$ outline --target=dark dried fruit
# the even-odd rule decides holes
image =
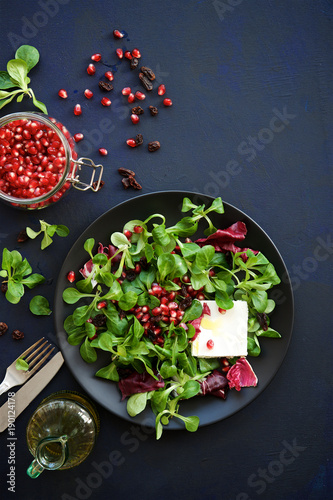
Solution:
[[[268,328],[267,317],[266,313],[257,313],[257,318],[259,323],[261,327],[264,331],[267,331]]]
[[[148,144],[148,151],[152,152],[156,151],[160,148],[160,144],[159,141],[153,141]]]
[[[154,106],[149,106],[149,109],[152,116],[156,116],[158,113],[158,109]]]
[[[139,261],[139,263],[143,270],[147,270],[150,266],[150,264],[148,262],[146,257],[141,257]]]
[[[135,140],[136,145],[138,146],[143,144],[143,138],[142,134],[137,134]]]
[[[126,279],[131,282],[135,279],[137,275],[134,270],[131,269],[126,271]]]
[[[139,106],[135,106],[137,107],[133,107],[131,111],[132,113],[133,114],[140,115],[144,113],[144,110]]]
[[[98,314],[93,318],[92,319],[92,323],[96,328],[101,327],[105,325],[106,323],[106,316],[103,314]]]
[[[129,169],[123,168],[125,167],[121,167],[118,169],[118,173],[119,171],[120,175],[122,175],[126,177],[131,176],[135,176],[135,175],[134,171],[133,171]]]
[[[5,334],[8,329],[8,327],[6,323],[2,322],[0,322],[0,336],[4,334]]]
[[[96,191],[99,191],[104,186],[105,182],[102,180],[101,179],[98,190]],[[98,183],[97,181],[96,181],[94,181],[92,185],[92,186],[95,191]]]
[[[8,289],[8,285],[7,282],[2,282],[1,287],[1,291],[4,293],[6,293]]]
[[[142,187],[136,180],[132,175],[127,176],[129,177],[125,177],[122,179],[122,183],[125,189],[132,187],[139,190],[143,188]]]
[[[123,187],[126,189],[127,189],[131,186],[130,185],[129,177],[124,177],[122,180]]]
[[[189,296],[182,300],[179,304],[179,308],[180,310],[184,310],[188,308],[192,303],[193,298]]]
[[[139,59],[134,57],[132,57],[132,59],[130,61],[130,69],[132,69],[132,70],[137,68],[139,63]]]
[[[113,90],[113,86],[112,84],[108,82],[100,81],[98,85],[100,89],[105,91],[109,91]]]
[[[155,80],[155,75],[153,71],[149,68],[144,66],[141,67],[141,72],[151,81]]]
[[[13,330],[12,335],[13,339],[18,340],[20,340],[24,338],[24,333],[19,330]]]
[[[18,243],[22,243],[28,240],[28,238],[29,238],[25,229],[21,231],[20,232],[17,237],[17,241]]]
[[[139,74],[139,79],[140,79],[143,86],[147,91],[149,91],[153,90],[153,85],[149,79],[142,73]]]

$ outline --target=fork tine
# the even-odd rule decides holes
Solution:
[[[25,360],[29,365],[29,367],[32,367],[43,355],[51,346],[52,345],[48,344],[43,351],[41,351],[35,358],[34,356],[37,351],[35,351]],[[41,346],[42,348],[46,343],[47,345],[47,341]],[[34,359],[30,362],[28,361],[34,357]]]
[[[42,344],[29,355],[25,360],[28,363],[47,343],[48,345],[48,341],[47,340]],[[42,355],[45,350],[41,352],[36,358],[37,360]],[[50,344],[46,347],[46,349],[48,348]]]
[[[33,375],[46,360],[51,354],[55,348],[54,346],[37,364],[32,370],[29,370],[29,376]]]
[[[19,359],[25,356],[31,352],[40,342],[44,340],[44,337],[41,338],[41,339],[36,342],[36,343],[31,346],[18,357],[17,359]]]

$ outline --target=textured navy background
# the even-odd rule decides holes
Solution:
[[[44,474],[35,482],[24,474],[31,458],[25,442],[25,428],[30,415],[41,398],[59,389],[80,389],[66,366],[16,421],[16,494],[7,491],[8,456],[6,432],[1,437],[1,496],[33,499],[136,498],[214,499],[325,500],[332,496],[331,442],[332,438],[331,374],[332,288],[332,31],[333,3],[328,0],[290,0],[160,1],[123,2],[58,0],[36,2],[17,0],[8,7],[7,2],[0,2],[0,70],[14,55],[16,47],[24,42],[38,47],[42,59],[30,74],[36,97],[47,104],[49,114],[61,120],[72,133],[84,132],[86,137],[77,149],[105,166],[105,186],[98,194],[73,191],[57,204],[39,213],[19,211],[0,205],[0,248],[19,249],[37,271],[49,278],[37,290],[52,303],[60,265],[76,239],[87,226],[112,206],[140,194],[162,190],[181,189],[217,196],[243,210],[266,231],[278,247],[288,267],[294,288],[296,316],[292,340],[284,363],[267,390],[249,406],[225,421],[198,430],[194,435],[185,431],[166,432],[161,440],[100,408],[101,434],[92,455],[78,469]],[[154,118],[145,115],[137,128],[129,121],[129,106],[119,92],[123,86],[136,84],[138,77],[128,70],[128,61],[118,62],[114,50],[119,46],[130,49],[138,47],[143,55],[142,62],[155,70],[158,82],[165,84],[174,104]],[[55,341],[53,317],[33,317],[27,308],[32,292],[17,305],[12,305],[0,296],[0,320],[25,332],[24,341],[14,341],[9,332],[1,338],[1,377],[7,365],[42,334]],[[35,227],[39,219],[70,226],[70,236],[56,239],[50,248],[42,252],[36,240],[18,246],[15,235],[27,225]],[[98,103],[99,90],[90,102],[81,95],[86,87],[94,89],[107,68],[116,71],[111,108],[104,108]],[[123,190],[117,170],[120,166],[134,169],[144,189],[140,192]],[[146,141],[160,140],[162,149],[151,155],[145,147],[129,150],[124,141],[141,131]],[[87,75],[85,69],[95,51],[104,55],[94,78]],[[35,109],[26,98],[22,104],[13,103],[1,110],[1,116],[10,112]],[[95,471],[117,449],[120,464]],[[111,34],[114,28],[125,29],[129,36],[117,43]],[[59,88],[67,88],[69,97],[65,102],[56,96]],[[80,101],[83,114],[75,118],[72,107]],[[102,119],[110,118],[112,131],[104,131]],[[110,154],[101,160],[97,148],[106,147]],[[156,94],[146,103],[159,105],[161,100]],[[0,404],[6,401],[6,395],[1,395]]]

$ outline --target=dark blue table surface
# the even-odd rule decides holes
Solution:
[[[2,204],[0,208],[0,251],[5,247],[21,251],[36,272],[42,273],[48,280],[37,289],[52,305],[56,283],[63,259],[82,231],[108,209],[139,194],[176,189],[218,196],[247,213],[267,232],[277,246],[289,270],[295,298],[295,324],[288,354],[271,384],[254,402],[228,419],[189,433],[185,431],[165,432],[159,442],[152,433],[117,417],[100,406],[101,432],[93,452],[81,466],[64,472],[45,472],[35,482],[24,473],[32,458],[25,443],[25,428],[32,412],[44,396],[61,389],[83,390],[64,364],[60,372],[16,421],[15,493],[8,491],[9,455],[7,431],[1,435],[1,498],[38,499],[167,498],[201,500],[292,499],[327,500],[332,494],[331,442],[332,438],[331,372],[332,290],[332,32],[333,6],[331,0],[251,0],[134,2],[43,0],[36,2],[17,0],[10,5],[2,1],[0,7],[1,44],[0,69],[4,69],[20,44],[36,45],[42,57],[31,73],[31,84],[38,99],[46,103],[49,114],[61,120],[73,134],[83,132],[86,139],[78,146],[78,152],[104,164],[105,187],[97,194],[72,191],[63,200],[41,212],[23,212]],[[129,120],[129,106],[119,90],[137,84],[137,75],[128,70],[128,61],[117,61],[115,48],[140,49],[143,63],[154,69],[158,83],[164,83],[174,107],[163,108],[155,119],[146,115],[136,127]],[[11,305],[0,295],[0,320],[9,324],[9,330],[0,340],[0,378],[7,365],[43,334],[56,342],[53,318],[32,316],[28,308],[32,290],[16,305]],[[36,227],[39,217],[51,223],[67,224],[71,232],[66,239],[55,238],[51,247],[41,252],[37,240],[18,245],[16,234],[26,226]],[[116,71],[110,109],[99,105],[97,81],[107,68]],[[120,166],[135,170],[143,191],[123,190],[117,170]],[[145,147],[130,149],[124,141],[140,131],[146,142],[159,139],[162,148],[152,155]],[[95,51],[104,55],[95,77],[87,76],[86,67]],[[27,98],[20,104],[14,102],[1,110],[0,115],[34,108]],[[128,35],[121,41],[114,41],[112,29],[124,29]],[[14,341],[11,335],[13,328],[25,331],[24,340]],[[83,97],[83,89],[95,87],[95,96],[90,102]],[[81,102],[83,113],[79,118],[73,115],[73,105]],[[61,100],[56,94],[60,88],[68,89],[68,100]],[[160,105],[161,98],[154,94],[145,104]],[[97,150],[103,146],[109,155],[102,159]]]

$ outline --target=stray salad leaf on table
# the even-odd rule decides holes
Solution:
[[[27,236],[31,239],[35,239],[38,235],[43,233],[43,238],[41,242],[41,249],[43,250],[53,243],[52,237],[56,234],[61,237],[65,237],[69,234],[69,230],[67,226],[63,225],[51,225],[43,220],[39,220],[40,226],[40,231],[35,231],[29,227],[26,228],[26,232]]]
[[[268,297],[267,290],[280,283],[274,267],[260,251],[238,246],[245,238],[247,231],[245,224],[239,221],[224,229],[215,228],[210,218],[210,212],[225,213],[221,198],[215,199],[209,208],[196,204],[184,197],[182,211],[191,213],[169,228],[163,214],[154,214],[143,220],[132,220],[126,223],[122,231],[111,233],[109,246],[99,243],[97,249],[93,238],[87,239],[84,246],[90,258],[80,270],[82,278],[63,292],[63,300],[70,305],[83,301],[65,320],[64,325],[70,345],[80,345],[80,354],[87,363],[95,363],[100,349],[110,353],[109,364],[96,372],[97,376],[117,383],[123,400],[127,399],[127,412],[132,417],[142,412],[149,404],[156,417],[156,438],[160,438],[171,418],[179,418],[190,432],[196,431],[199,424],[198,416],[183,416],[180,412],[180,401],[207,394],[225,399],[229,390],[257,385],[258,380],[246,356],[257,356],[261,353],[259,338],[264,337],[280,337],[279,333],[270,327],[270,316],[276,303]],[[193,345],[204,335],[208,335],[204,348],[213,355],[193,354]],[[193,241],[189,238],[197,232],[199,221],[206,223],[205,237]],[[233,345],[233,332],[241,334],[241,356]],[[234,309],[242,312],[235,317]]]

